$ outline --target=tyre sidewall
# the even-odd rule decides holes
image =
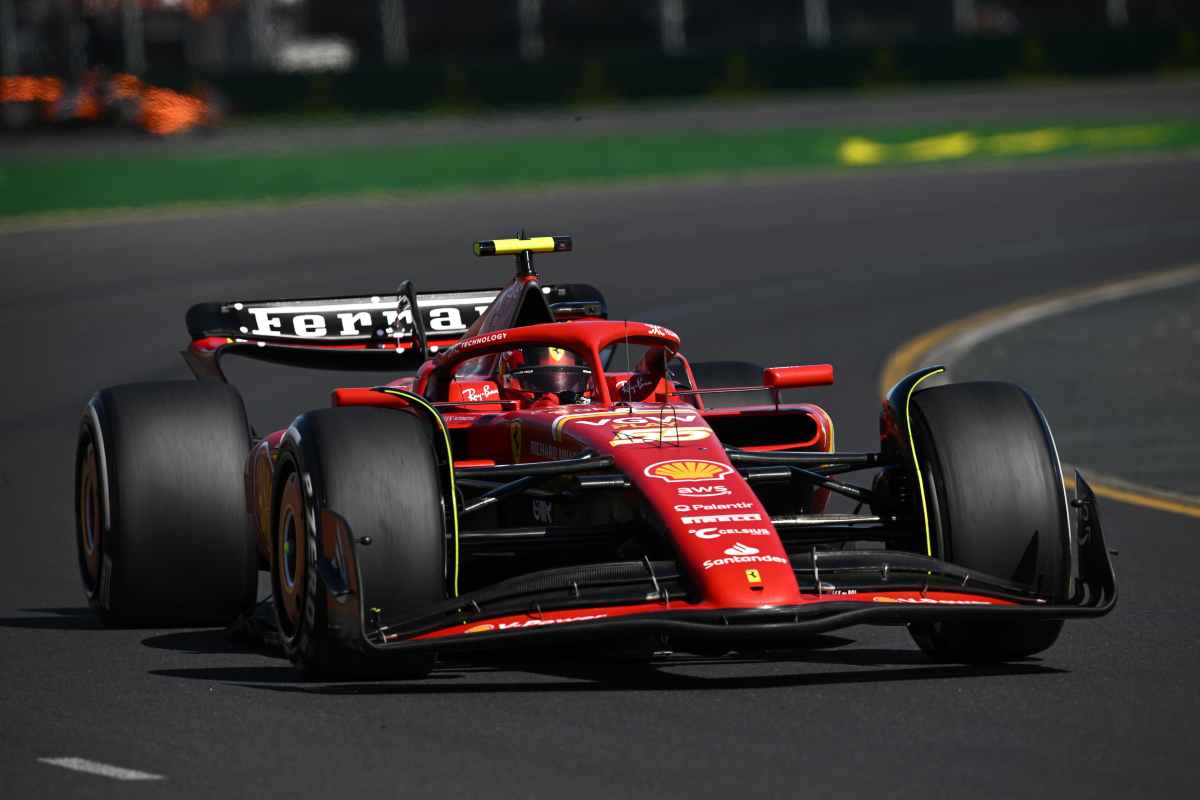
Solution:
[[[216,383],[165,382],[121,385],[97,392],[84,411],[76,451],[76,529],[85,594],[105,624],[142,624],[177,625],[227,623],[254,604],[257,564],[254,536],[246,510],[243,471],[250,435],[241,399],[232,387]],[[99,582],[87,574],[80,521],[80,484],[87,445],[95,448],[99,474],[98,497],[101,521]]]
[[[919,518],[928,513],[931,556],[1025,585],[1059,603],[1069,596],[1072,571],[1072,547],[1059,459],[1045,417],[1030,396],[1016,385],[997,383],[955,384],[923,390],[914,396],[912,427],[926,505],[916,509]],[[1060,620],[974,621],[956,620],[909,625],[910,633],[921,648],[938,659],[966,662],[989,662],[1025,657],[1049,648],[1058,638],[1064,623]],[[980,452],[1005,452],[1005,446],[1022,448],[1023,470],[993,460],[990,470]],[[1036,564],[1015,556],[1024,544],[1011,538],[1031,529],[1038,533]],[[1010,481],[1008,486],[987,485],[988,480]],[[990,403],[996,415],[989,418],[984,412]],[[1005,508],[1012,510],[1011,519],[1003,516]],[[1031,580],[1028,575],[1030,565],[1035,569]],[[1043,530],[1050,541],[1040,541]],[[1007,420],[1012,430],[1002,430]]]
[[[295,420],[281,443],[274,481],[271,545],[271,576],[278,628],[286,654],[310,677],[374,678],[379,677],[420,677],[433,667],[433,653],[407,657],[388,656],[368,650],[363,642],[330,630],[330,596],[316,567],[321,543],[327,538],[321,526],[328,510],[341,516],[363,549],[356,557],[362,598],[354,598],[354,603],[382,604],[413,612],[446,597],[446,556],[444,512],[439,491],[427,491],[439,485],[428,420],[401,411],[371,408],[335,408],[310,412]],[[303,523],[306,560],[302,611],[295,620],[287,612],[281,541],[288,481],[295,474],[302,500],[301,514],[291,510]],[[405,538],[417,518],[425,518],[428,537]],[[385,507],[378,497],[398,497],[399,508]],[[375,496],[354,492],[366,484],[381,489]],[[436,515],[436,531],[428,526]],[[397,519],[405,520],[405,526],[396,527]],[[415,486],[417,497],[408,498]]]
[[[1069,594],[1071,570],[1070,528],[1059,461],[1045,419],[1030,396],[1017,386],[1000,383],[964,383],[924,390],[913,397],[913,427],[929,519],[933,556],[1028,586],[1055,602],[1064,602]],[[981,415],[972,420],[972,403],[981,397],[991,397],[1015,425],[1002,432],[1005,423]],[[1026,531],[1038,536],[1036,561],[1021,563],[1014,553],[1026,551],[1028,544],[1015,538]],[[995,455],[1015,446],[1021,449],[1010,464]],[[1032,573],[1033,580],[1021,580]]]

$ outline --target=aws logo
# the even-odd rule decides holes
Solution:
[[[684,486],[676,488],[677,494],[681,497],[690,499],[699,498],[707,498],[732,495],[732,491],[726,486],[718,484],[716,485]]]

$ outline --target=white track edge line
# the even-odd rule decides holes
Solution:
[[[1065,296],[1034,303],[1012,311],[941,342],[925,354],[925,360],[945,364],[949,376],[953,365],[982,343],[1002,334],[1049,317],[1060,315],[1092,306],[1189,284],[1200,281],[1200,264],[1111,283]]]
[[[1025,306],[948,339],[928,351],[922,359],[929,363],[942,363],[946,369],[940,379],[948,380],[955,362],[959,361],[977,346],[1004,333],[1046,318],[1109,302],[1186,285],[1200,281],[1200,264],[1103,285],[1064,297],[1055,298]],[[1200,505],[1200,496],[1168,490],[1136,483],[1116,476],[1100,473],[1086,467],[1070,465],[1070,469],[1078,469],[1096,483],[1162,500]],[[1064,475],[1069,466],[1064,464]]]
[[[97,775],[117,780],[128,781],[164,780],[164,776],[132,769],[125,768],[77,757],[43,757],[37,759],[38,762],[74,771]]]

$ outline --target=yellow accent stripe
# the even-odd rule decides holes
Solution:
[[[927,549],[927,555],[932,556],[931,532],[927,504],[923,482],[922,472],[918,459],[912,432],[910,407],[912,396],[921,383],[927,379],[943,373],[945,369],[937,369],[923,376],[913,384],[908,393],[905,402],[905,413],[907,432],[914,467],[918,480],[918,485],[921,501]]]
[[[387,394],[393,395],[414,403],[430,412],[444,438],[448,460],[448,470],[450,482],[450,494],[451,498],[454,550],[453,593],[454,597],[459,597],[459,563],[460,557],[457,500],[457,494],[454,476],[453,454],[447,428],[438,411],[423,398],[418,395],[402,390],[391,387],[385,387],[380,390]]]
[[[545,236],[526,239],[498,239],[491,242],[494,248],[494,255],[512,255],[527,251],[538,253],[550,253],[555,252],[555,241],[553,237]],[[476,249],[476,255],[480,255],[478,243]]]

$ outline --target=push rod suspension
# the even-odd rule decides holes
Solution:
[[[833,466],[866,469],[885,465],[889,463],[881,453],[863,452],[780,451],[762,452],[749,452],[734,448],[728,448],[726,452],[732,463],[752,465],[783,465],[805,467]]]
[[[456,468],[455,473],[456,478],[469,478],[502,479],[530,476],[560,476],[610,467],[614,463],[612,456],[598,456],[586,455],[576,458],[545,462]]]

